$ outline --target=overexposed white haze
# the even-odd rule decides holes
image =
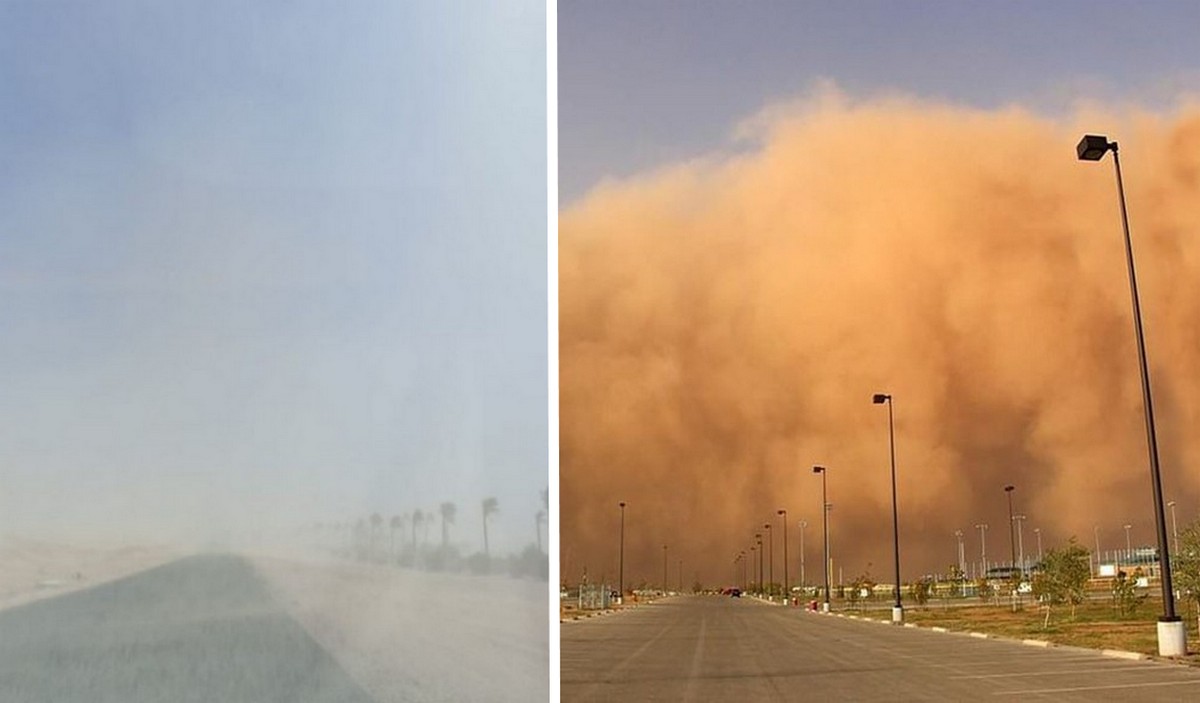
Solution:
[[[204,579],[170,571],[175,560],[197,554],[239,554],[263,583],[266,611],[278,604],[368,694],[378,700],[455,700],[478,695],[469,680],[434,684],[450,673],[433,661],[451,633],[461,647],[476,627],[493,634],[494,644],[461,650],[509,671],[494,700],[538,700],[547,697],[546,546],[547,472],[545,7],[525,0],[504,3],[372,2],[336,7],[320,3],[3,3],[0,12],[0,358],[0,633],[19,608],[52,608],[53,598],[165,564],[157,579]],[[429,657],[379,672],[390,637],[422,642]],[[235,562],[189,561],[188,569],[238,572]],[[37,699],[40,683],[25,683],[3,700]],[[296,684],[291,700],[325,700]],[[454,597],[475,602],[467,619]]]

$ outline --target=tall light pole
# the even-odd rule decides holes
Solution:
[[[873,397],[873,404],[886,404],[888,408],[889,445],[890,449],[893,520],[894,574],[895,581],[894,590],[894,603],[892,611],[892,623],[899,624],[903,622],[903,608],[901,600],[900,560],[899,551],[896,470],[893,409],[893,400],[891,394],[875,393]]]
[[[784,529],[783,534],[783,590],[784,604],[787,605],[790,598],[790,593],[788,578],[788,557],[787,538],[788,528],[787,513],[786,509],[778,509],[776,514],[782,516]]]
[[[666,595],[668,590],[667,575],[667,560],[668,546],[664,544],[662,548],[663,550],[663,571],[664,575],[663,582],[663,594]]]
[[[764,590],[764,572],[763,568],[765,553],[763,545],[762,533],[755,533],[758,556],[758,587],[757,592],[761,595]]]
[[[963,532],[956,529],[955,534],[957,541],[957,554],[959,573],[961,595],[966,596],[966,581],[965,558],[963,539],[962,540]]]
[[[1094,532],[1096,551],[1096,574],[1099,575],[1100,569],[1101,553],[1099,537],[1099,527],[1097,524],[1094,528]]]
[[[807,526],[807,522],[804,520],[799,521],[800,535],[800,558],[801,580],[801,586],[806,588],[807,584],[806,580],[805,549],[804,531]]]
[[[1041,533],[1041,528],[1034,528],[1034,532],[1037,538],[1038,552],[1038,559],[1039,565],[1043,560],[1043,555]]]
[[[748,592],[755,592],[757,588],[755,582],[758,566],[758,560],[757,547],[752,545],[749,549],[751,558],[750,569],[750,581]]]
[[[774,587],[773,572],[773,535],[770,522],[763,525],[768,538],[768,553],[769,557],[768,562],[768,599],[773,601],[773,591]]]
[[[742,569],[742,574],[741,589],[743,592],[748,591],[747,574],[746,552],[744,550],[739,552],[739,560],[741,561]]]
[[[683,594],[682,581],[682,572],[683,560],[679,558],[678,563],[678,592]]]
[[[987,523],[975,524],[975,528],[980,530],[981,542],[981,559],[983,572],[982,577],[986,579],[987,573],[986,544],[986,531],[988,527]]]
[[[1016,487],[1012,485],[1006,485],[1004,488],[1008,498],[1008,510],[1010,533],[1010,564],[1013,568],[1017,567],[1016,560],[1015,536],[1012,500],[1012,493]]]
[[[828,513],[826,468],[822,466],[813,466],[813,472],[821,475],[822,481],[822,507],[824,542],[824,585],[825,589],[823,607],[824,612],[830,612],[830,585],[829,562],[829,538]]]
[[[1110,142],[1104,135],[1085,135],[1077,145],[1077,155],[1080,160],[1099,161],[1110,149],[1113,155],[1123,229],[1142,390],[1147,441],[1155,516],[1155,521],[1164,613],[1158,623],[1159,656],[1183,656],[1186,652],[1186,631],[1181,620],[1176,614],[1165,520],[1163,495],[1146,350],[1142,325],[1133,254],[1117,142]]]
[[[623,581],[623,565],[624,543],[624,533],[625,513],[626,501],[619,502],[620,512],[620,537],[619,560],[619,591],[618,604],[622,603],[624,594]]]
[[[1174,551],[1179,554],[1178,535],[1175,506],[1177,501],[1171,500],[1167,504],[1171,511],[1172,526],[1173,544]]]
[[[1025,570],[1026,566],[1025,557],[1023,549],[1023,523],[1026,519],[1026,515],[1015,515],[1013,518],[1017,524],[1018,556],[1019,563],[1022,575]]]
[[[1132,562],[1132,556],[1133,558],[1131,543],[1130,532],[1132,525],[1126,523],[1123,527],[1126,533],[1127,549],[1125,558],[1125,562],[1128,564]]]

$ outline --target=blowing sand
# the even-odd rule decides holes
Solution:
[[[274,594],[289,611],[359,684],[382,703],[474,700],[527,702],[549,699],[547,588],[545,582],[519,580],[496,576],[480,577],[434,574],[381,565],[252,556],[252,560]]]

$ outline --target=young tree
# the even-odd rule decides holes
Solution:
[[[1184,598],[1191,601],[1194,605],[1200,606],[1200,520],[1188,526],[1179,534],[1178,547],[1172,555],[1174,584]],[[1200,628],[1200,616],[1198,616],[1198,628]]]
[[[1134,614],[1139,606],[1146,600],[1148,594],[1139,594],[1135,589],[1138,579],[1143,575],[1139,566],[1131,576],[1122,570],[1118,572],[1112,583],[1112,593],[1114,606],[1121,616],[1129,616]]]
[[[933,589],[934,583],[932,578],[928,576],[924,576],[917,581],[910,584],[909,589],[909,596],[921,607],[927,605]]]
[[[1083,602],[1086,596],[1086,588],[1091,571],[1089,551],[1077,543],[1073,536],[1065,547],[1048,549],[1043,558],[1040,571],[1034,575],[1032,586],[1034,595],[1045,604],[1047,611],[1043,627],[1048,626],[1051,609],[1054,605],[1067,604],[1071,606],[1071,618],[1075,617],[1077,605]]]

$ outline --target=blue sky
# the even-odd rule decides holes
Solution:
[[[167,525],[187,533],[197,522],[338,519],[376,510],[388,514],[458,502],[463,544],[478,542],[478,502],[488,495],[500,499],[493,540],[514,549],[534,540],[533,521],[547,477],[545,7],[522,0],[504,3],[370,2],[337,7],[323,3],[0,2],[0,262],[0,425],[0,530],[42,529],[51,524],[129,529]]]
[[[560,202],[568,205],[604,177],[620,177],[730,147],[734,126],[765,106],[805,95],[822,81],[831,81],[853,97],[896,92],[987,108],[1016,103],[1047,112],[1061,112],[1080,99],[1136,101],[1153,107],[1167,104],[1185,90],[1195,94],[1200,86],[1200,56],[1194,30],[1200,23],[1200,4],[1165,0],[1138,3],[1082,0],[981,2],[858,0],[847,2],[652,2],[562,0],[559,4],[559,138]]]

